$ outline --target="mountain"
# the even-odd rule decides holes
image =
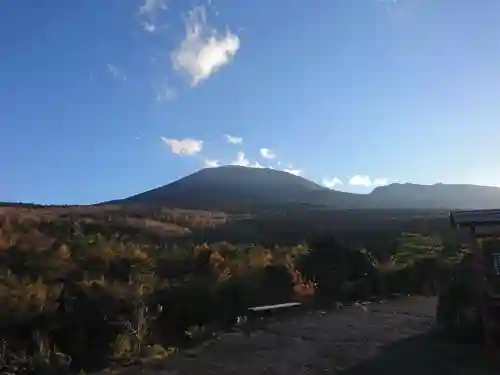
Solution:
[[[164,186],[132,196],[126,199],[106,203],[162,204],[185,208],[208,209],[225,209],[244,206],[285,204],[304,201],[309,193],[321,191],[329,192],[329,189],[303,178],[285,172],[262,168],[252,168],[237,166],[224,166],[216,168],[206,168]]]
[[[331,190],[304,178],[281,171],[262,168],[253,168],[237,166],[223,166],[223,167],[203,169],[167,185],[123,199],[105,203],[163,205],[184,208],[219,210],[262,208],[280,205],[309,205],[335,209],[481,209],[500,207],[500,188],[486,186],[438,184],[433,185],[403,184],[392,184],[375,188],[370,194],[357,194]]]
[[[385,208],[421,208],[425,209],[429,208],[442,209],[477,209],[500,208],[500,188],[487,186],[460,184],[444,184],[440,183],[432,185],[422,185],[406,183],[407,184],[392,184],[375,188],[370,194],[370,203],[374,206],[381,206]]]

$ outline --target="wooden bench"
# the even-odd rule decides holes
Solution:
[[[246,335],[250,335],[251,332],[257,328],[262,328],[264,322],[268,320],[271,317],[282,316],[292,311],[296,311],[302,304],[298,302],[288,302],[279,304],[251,307],[247,309],[244,315],[238,317],[238,325],[241,325],[243,331]]]

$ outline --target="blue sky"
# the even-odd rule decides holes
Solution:
[[[336,189],[367,193],[377,185],[391,182],[500,184],[497,167],[500,126],[500,3],[496,0],[207,0],[1,0],[0,11],[0,148],[4,151],[0,184],[0,200],[45,203],[90,203],[123,197],[162,185],[206,166],[236,163],[287,170]]]

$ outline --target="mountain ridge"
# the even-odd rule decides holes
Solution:
[[[431,185],[408,183],[395,183],[377,187],[371,192],[367,194],[351,193],[327,188],[305,178],[282,171],[265,168],[256,168],[237,166],[224,166],[215,168],[205,168],[163,186],[121,199],[105,202],[107,204],[132,204],[165,205],[182,208],[220,210],[241,207],[299,204],[317,206],[333,209],[483,209],[500,207],[500,188],[469,184],[447,184],[439,183]]]

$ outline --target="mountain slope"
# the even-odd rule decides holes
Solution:
[[[282,171],[234,166],[204,169],[164,186],[120,200],[106,203],[164,205],[182,208],[217,210],[244,209],[279,205],[300,204],[319,206],[336,209],[483,209],[500,207],[500,189],[495,187],[468,185],[453,185],[441,184],[429,185],[407,184],[393,184],[376,188],[369,194],[356,194],[331,190],[306,179]]]
[[[203,169],[165,186],[160,187],[113,203],[162,204],[188,208],[209,209],[221,209],[231,207],[251,205],[268,205],[306,202],[308,193],[322,191],[331,192],[324,187],[306,179],[285,172],[268,169],[251,168],[236,166],[225,166],[223,167]]]
[[[370,203],[374,206],[380,206],[386,208],[398,208],[403,207],[414,208],[477,209],[500,208],[500,189],[496,187],[474,185],[458,184],[444,184],[440,183],[432,185],[408,184],[392,184],[374,189],[370,195]]]

